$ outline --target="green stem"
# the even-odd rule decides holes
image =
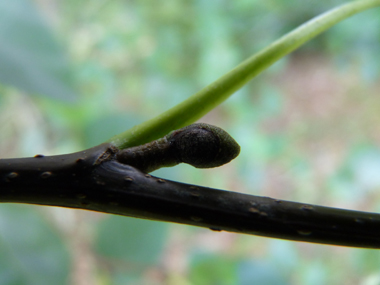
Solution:
[[[109,142],[121,149],[143,144],[164,136],[171,131],[185,126],[194,122],[206,114],[221,103],[255,76],[278,60],[296,49],[303,44],[334,25],[339,22],[353,15],[370,8],[380,6],[380,0],[359,0],[339,6],[312,19],[282,37],[263,50],[254,55],[214,82],[204,88],[181,103],[158,116],[134,127],[110,139]]]

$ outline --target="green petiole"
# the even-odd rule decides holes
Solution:
[[[310,20],[282,37],[261,51],[251,57],[217,80],[193,95],[181,103],[158,116],[113,137],[107,141],[122,149],[144,144],[164,136],[171,131],[188,125],[196,121],[220,104],[249,81],[262,71],[267,68],[275,62],[296,49],[303,44],[334,25],[339,22],[353,15],[363,11],[380,5],[380,0],[358,0],[337,7],[318,16]]]

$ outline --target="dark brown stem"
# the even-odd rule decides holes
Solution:
[[[203,123],[195,123],[170,133],[162,138],[142,145],[128,148],[118,152],[116,157],[119,162],[133,166],[142,171],[148,173],[153,171],[162,167],[170,167],[183,162],[198,168],[208,168],[217,167],[227,163],[238,156],[240,151],[240,147],[234,139],[225,131],[218,127]]]
[[[119,162],[114,158],[118,150],[108,143],[86,151],[58,156],[0,160],[0,202],[26,203],[77,208],[140,218],[171,222],[209,228],[218,231],[226,231],[285,239],[327,244],[369,248],[380,248],[380,214],[345,210],[277,200],[265,197],[260,197],[164,180],[144,173],[128,165]]]

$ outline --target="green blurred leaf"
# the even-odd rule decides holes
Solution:
[[[330,184],[333,189],[338,192],[341,199],[344,197],[349,201],[354,199],[357,200],[365,199],[368,193],[375,192],[380,186],[380,179],[378,174],[380,170],[380,152],[376,147],[372,147],[368,147],[360,148],[352,153],[344,163],[341,169],[330,179]]]
[[[191,267],[190,278],[190,283],[199,285],[206,284],[204,285],[214,284],[223,285],[234,284],[238,284],[237,273],[237,265],[236,260],[230,259],[225,256],[222,257],[218,255],[209,255],[199,254],[194,257]],[[250,284],[256,284],[255,282]]]
[[[2,204],[0,208],[0,279],[2,285],[11,284],[66,284],[69,272],[68,260],[68,253],[61,240],[45,221],[41,217],[36,210],[36,207],[16,205],[6,205]]]
[[[86,126],[84,132],[85,143],[85,147],[91,147],[99,144],[103,142],[108,138],[124,130],[134,126],[141,122],[144,118],[139,114],[127,114],[120,113],[116,114],[107,114],[94,119],[89,122]]]
[[[274,264],[270,262],[263,260],[252,260],[250,261],[244,261],[239,264],[238,268],[239,282],[238,284],[244,285],[255,284],[267,285],[271,285],[284,284],[282,285],[291,284],[284,277]]]
[[[27,92],[39,94],[72,101],[75,97],[69,78],[70,69],[64,53],[48,28],[41,18],[36,8],[30,0],[14,0],[12,1],[0,1],[0,81],[5,84],[14,86]]]
[[[334,270],[331,265],[327,264],[328,261],[314,260],[307,263],[309,264],[304,263],[300,264],[299,269],[300,271],[299,276],[300,280],[300,284],[308,284],[312,285],[327,284],[332,284],[336,283],[331,281],[335,279],[333,275]]]
[[[364,273],[369,274],[374,273],[378,273],[378,270],[380,262],[380,255],[378,251],[376,250],[362,249],[359,251],[355,252],[355,254],[351,254],[350,259],[350,260],[357,272],[355,273],[359,274],[363,274]]]
[[[129,262],[141,263],[148,265],[156,263],[162,250],[165,240],[167,232],[167,224],[158,222],[124,217],[120,216],[110,216],[99,224],[96,242],[95,246],[98,253],[108,257],[117,258]]]

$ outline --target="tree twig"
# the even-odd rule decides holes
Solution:
[[[307,242],[368,248],[380,248],[380,214],[346,210],[292,202],[203,187],[165,180],[144,173],[128,165],[118,162],[115,157],[119,150],[110,144],[104,144],[88,150],[71,154],[47,157],[39,156],[32,158],[0,159],[0,202],[26,203],[84,209],[139,218],[185,224],[208,228],[217,231],[225,231]]]

